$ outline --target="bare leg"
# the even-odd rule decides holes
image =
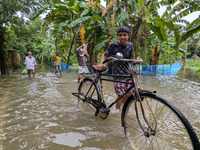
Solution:
[[[121,105],[125,103],[127,99],[131,94],[130,92],[128,93],[119,100],[116,104],[116,109],[120,109]]]
[[[79,84],[80,82],[81,77],[82,79],[82,74],[79,74],[78,81]]]
[[[35,70],[32,70],[33,78],[35,78]]]
[[[116,104],[116,109],[120,109],[122,101],[123,101],[123,98],[121,98]]]
[[[60,75],[61,77],[62,70],[61,66],[59,66]]]
[[[31,75],[31,70],[28,70],[28,76],[30,79]]]
[[[55,72],[56,75],[58,71],[58,67],[56,66],[55,66],[56,67]]]
[[[130,92],[128,92],[123,98],[122,104],[124,104],[128,98],[132,93]]]

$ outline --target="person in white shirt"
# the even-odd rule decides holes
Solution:
[[[28,56],[26,56],[25,61],[25,67],[28,71],[28,75],[30,79],[31,75],[31,71],[33,75],[33,78],[35,78],[35,67],[37,70],[37,65],[35,57],[33,57],[31,52],[28,52]]]

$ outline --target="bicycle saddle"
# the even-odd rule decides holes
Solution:
[[[102,72],[106,70],[108,68],[105,66],[100,67],[97,65],[92,65],[93,70],[95,70],[99,72]]]

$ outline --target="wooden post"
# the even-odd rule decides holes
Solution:
[[[139,77],[141,77],[141,73],[140,64],[139,65]]]

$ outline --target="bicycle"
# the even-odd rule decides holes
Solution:
[[[200,150],[200,143],[196,134],[193,128],[187,119],[176,107],[166,100],[156,95],[156,91],[148,90],[144,90],[139,88],[139,84],[136,73],[135,68],[133,64],[142,62],[140,60],[128,59],[124,59],[117,57],[108,57],[103,63],[109,62],[120,61],[128,62],[130,73],[130,75],[124,75],[106,74],[102,72],[108,68],[106,67],[100,70],[95,66],[92,68],[97,71],[97,76],[94,78],[89,77],[85,77],[80,84],[78,89],[78,93],[71,93],[78,98],[78,104],[84,104],[84,107],[87,107],[93,111],[95,116],[98,116],[103,119],[106,119],[109,114],[111,107],[116,104],[119,99],[123,97],[132,90],[131,95],[127,99],[123,107],[121,115],[121,123],[125,133],[129,140],[133,149],[156,149],[160,150],[167,149],[189,149]],[[109,106],[106,105],[104,96],[103,85],[102,80],[113,82],[117,82],[131,84],[131,87],[127,89],[125,93],[112,102]],[[132,83],[121,81],[117,81],[113,79],[103,78],[101,76],[124,77],[132,80]],[[98,82],[100,82],[100,88],[99,86]]]

